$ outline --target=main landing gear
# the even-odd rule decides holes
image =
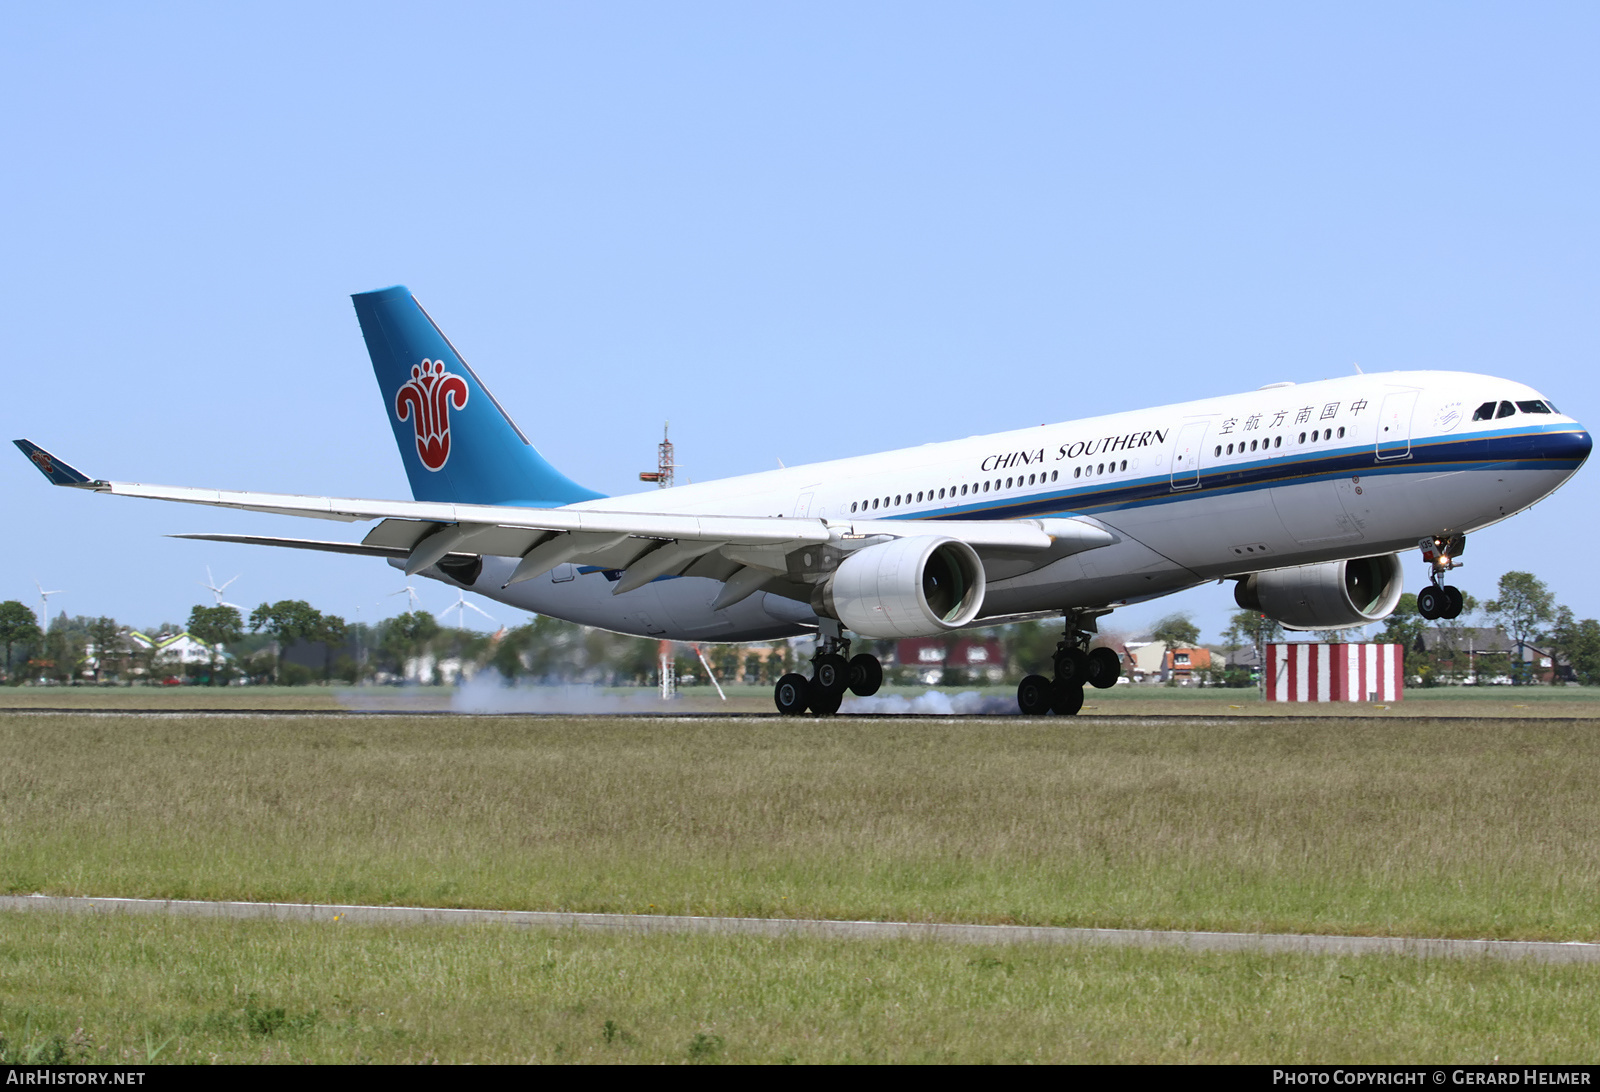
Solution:
[[[800,715],[808,710],[821,716],[837,713],[847,691],[863,697],[876,693],[883,681],[882,667],[876,657],[864,653],[848,658],[850,644],[836,624],[824,628],[813,659],[813,673],[810,679],[798,673],[785,674],[775,687],[775,702],[779,712],[786,715]]]
[[[1120,659],[1112,648],[1089,648],[1097,629],[1096,618],[1110,611],[1065,612],[1065,633],[1055,652],[1053,679],[1038,675],[1026,676],[1019,685],[1017,698],[1020,711],[1025,715],[1038,716],[1050,713],[1065,716],[1077,715],[1084,702],[1084,685],[1107,689],[1115,685],[1121,672]]]
[[[1447,573],[1462,564],[1456,559],[1465,549],[1465,534],[1420,539],[1419,546],[1424,560],[1430,564],[1430,585],[1416,595],[1418,612],[1426,620],[1453,619],[1463,613],[1464,595],[1457,587],[1443,583]]]

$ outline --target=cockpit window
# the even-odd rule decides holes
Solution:
[[[1477,421],[1493,419],[1497,403],[1493,401],[1482,403],[1475,411],[1472,420]]]
[[[1520,401],[1516,403],[1519,410],[1525,413],[1536,414],[1547,414],[1552,412],[1551,408],[1543,401],[1539,400],[1533,400],[1531,401]]]
[[[1501,401],[1496,416],[1497,419],[1512,416],[1515,412],[1515,408],[1510,401]]]

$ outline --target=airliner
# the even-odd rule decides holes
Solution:
[[[348,499],[139,484],[90,478],[26,439],[15,442],[53,484],[96,492],[374,525],[359,542],[227,534],[177,536],[361,555],[533,612],[632,635],[699,642],[751,642],[812,633],[818,638],[810,674],[787,674],[774,688],[780,713],[832,715],[848,693],[871,695],[883,681],[880,662],[866,651],[850,656],[851,640],[935,636],[961,628],[1060,615],[1065,628],[1046,675],[1029,674],[1017,691],[1023,714],[1076,714],[1087,686],[1112,686],[1121,669],[1114,651],[1094,645],[1099,619],[1115,609],[1211,581],[1234,580],[1236,602],[1298,630],[1366,625],[1392,613],[1403,591],[1400,554],[1418,550],[1429,575],[1416,600],[1425,618],[1460,613],[1463,593],[1447,582],[1470,534],[1526,509],[1558,488],[1590,455],[1591,435],[1541,393],[1518,381],[1455,372],[1408,371],[1269,385],[1249,392],[609,498],[578,484],[545,460],[405,286],[354,295],[352,299],[411,488],[412,500]]]

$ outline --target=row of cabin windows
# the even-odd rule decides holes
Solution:
[[[1074,469],[1073,478],[1098,476],[1108,473],[1114,473],[1128,470],[1128,460],[1122,460],[1119,464],[1115,462],[1081,466]]]
[[[1264,451],[1282,447],[1282,436],[1269,439],[1252,440],[1247,447],[1242,441],[1237,444],[1219,445],[1214,448],[1214,456],[1232,455],[1236,453],[1242,454],[1259,450]],[[1335,430],[1331,428],[1299,433],[1297,442],[1301,444],[1345,438],[1346,432],[1345,427],[1340,427]]]
[[[1549,414],[1558,412],[1552,404],[1545,400],[1513,401],[1485,402],[1475,410],[1472,420],[1477,421],[1505,418],[1519,411],[1531,414]]]
[[[1059,471],[1053,471],[1048,475],[1041,473],[1030,474],[1025,479],[1021,476],[952,487],[903,494],[853,502],[850,510],[854,513],[896,507],[908,504],[929,502],[962,496],[973,495],[1017,487],[1025,487],[1057,481]]]
[[[975,494],[1045,483],[1047,477],[1041,473],[1021,477],[1000,479],[967,485],[922,491],[853,502],[851,506],[852,513],[941,500]],[[1473,421],[1503,418],[1518,412],[1544,414],[1559,412],[1546,400],[1485,402],[1474,412]],[[1267,440],[1251,440],[1248,447],[1242,442],[1215,446],[1215,457],[1281,448],[1283,437],[1277,436]],[[1117,462],[1078,466],[1073,471],[1074,480],[1127,470],[1127,460]],[[1299,444],[1323,442],[1346,437],[1346,428],[1340,427],[1298,433]],[[1048,482],[1057,481],[1059,471],[1048,474]]]

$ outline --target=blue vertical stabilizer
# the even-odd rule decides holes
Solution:
[[[538,453],[405,287],[398,286],[356,295],[352,298],[415,500],[553,507],[604,496],[568,480]]]

